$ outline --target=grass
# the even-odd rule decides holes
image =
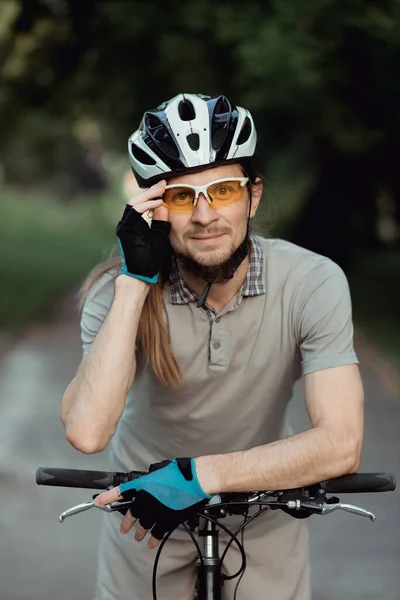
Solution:
[[[0,205],[0,279],[1,283],[0,306],[0,328],[12,328],[21,326],[44,315],[55,299],[82,280],[91,268],[104,258],[103,250],[108,251],[115,242],[114,231],[115,227],[108,215],[104,198],[85,199],[70,205],[61,204],[54,199],[41,194],[17,190],[2,189]]]

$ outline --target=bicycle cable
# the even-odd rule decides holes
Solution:
[[[238,536],[241,531],[253,520],[258,517],[270,508],[272,504],[264,505],[267,503],[260,503],[262,502],[256,504],[259,506],[259,511],[250,517],[246,518],[246,521],[231,535]],[[221,558],[221,563],[225,557],[227,552],[233,541],[233,537],[228,543],[224,551]],[[279,503],[280,506],[284,506],[284,503]],[[274,506],[278,505],[279,504],[278,503],[274,503]],[[260,508],[263,506],[265,508]]]
[[[221,576],[224,581],[232,580],[240,576],[245,570],[247,566],[242,563],[239,569],[235,574],[231,575],[227,575],[221,572]],[[242,524],[234,534],[237,538],[238,532],[244,532],[244,529],[247,522],[247,515],[246,515]],[[220,566],[222,572],[223,561],[227,553],[224,551],[223,556],[220,560]],[[244,550],[243,535],[242,537],[241,544]],[[232,537],[228,544],[229,548],[233,540],[233,539]]]
[[[225,526],[214,518],[201,514],[202,517],[221,528],[231,538],[224,551],[220,562],[221,566],[228,550],[232,543],[235,542],[241,554],[242,560],[242,564],[238,572],[232,576],[227,576],[222,574],[223,580],[229,580],[240,577],[235,589],[236,589],[246,569],[247,563],[246,556],[244,550],[243,543],[236,537],[241,532],[243,540],[244,530],[248,523],[252,521],[271,507],[270,503],[265,507],[266,503],[258,502],[259,507],[265,506],[249,518],[245,517],[244,521],[234,534]],[[156,582],[157,570],[160,556],[166,542],[172,534],[174,530],[170,530],[164,537],[158,549],[153,568],[152,583],[152,590],[153,600],[157,600],[156,589]],[[194,535],[186,523],[181,523],[191,538],[196,548],[202,567],[204,567],[204,562],[199,545]],[[280,505],[285,507],[285,503],[274,503],[274,506]],[[243,504],[247,506],[249,504],[244,502],[239,504]]]
[[[157,600],[156,583],[157,572],[158,564],[162,550],[166,542],[169,538],[173,531],[169,531],[164,537],[158,549],[154,563],[152,577],[152,590],[153,600]]]
[[[246,568],[244,568],[241,573],[235,587],[233,600],[236,600],[237,596],[238,588],[241,581],[245,573]],[[243,527],[241,531],[241,542],[244,548],[244,533],[245,527]]]
[[[158,565],[162,550],[166,542],[175,530],[172,530],[166,534],[161,543],[158,550],[154,563],[152,578],[152,590],[153,600],[157,600],[156,583],[157,575],[157,571]],[[194,535],[186,523],[181,523],[187,532],[190,536],[196,548],[202,567],[204,567],[204,563],[200,548],[198,543]]]
[[[152,578],[152,590],[153,600],[157,600],[156,582],[158,565],[161,554],[165,544],[174,531],[174,529],[165,535],[158,549],[154,564]],[[239,573],[246,568],[246,558],[242,544],[240,542],[228,528],[212,518],[205,515],[201,515],[207,520],[215,524],[220,527],[232,538],[231,542],[234,540],[238,547],[242,557],[242,565]],[[190,536],[196,548],[202,566],[204,569],[204,562],[199,545],[194,535],[185,522],[182,525]]]
[[[242,557],[242,565],[240,570],[245,569],[247,564],[246,558],[243,547],[241,543],[235,534],[231,532],[228,528],[218,521],[206,515],[202,515],[205,519],[213,523],[225,531],[231,539],[230,542],[231,543],[234,541],[237,545]]]

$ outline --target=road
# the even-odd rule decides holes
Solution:
[[[68,301],[54,319],[45,324],[33,328],[4,355],[0,364],[0,493],[2,510],[0,516],[0,600],[91,600],[94,582],[96,550],[101,513],[80,515],[60,525],[57,517],[65,508],[89,498],[85,491],[40,487],[35,484],[35,471],[38,466],[102,469],[108,464],[105,453],[89,456],[81,454],[68,445],[58,414],[61,395],[76,370],[80,357],[78,321]],[[313,581],[313,600],[400,600],[400,490],[391,493],[344,497],[344,501],[357,502],[377,514],[376,522],[342,513],[310,519]],[[360,471],[390,471],[400,476],[400,401],[384,390],[367,365],[361,365],[366,394],[365,440]],[[295,391],[290,410],[296,430],[300,431],[308,427],[308,422],[303,406],[302,390],[300,384]]]

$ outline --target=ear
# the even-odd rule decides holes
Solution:
[[[256,213],[262,197],[263,191],[263,183],[261,179],[257,177],[256,182],[252,184],[252,200],[251,205],[250,218],[254,217]]]

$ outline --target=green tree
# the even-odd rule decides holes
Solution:
[[[344,263],[348,254],[344,241],[356,231],[364,243],[370,243],[376,190],[384,186],[394,195],[399,212],[400,194],[396,171],[400,148],[400,81],[396,74],[400,58],[400,3],[396,0],[309,0],[241,1],[221,0],[217,3],[207,0],[121,1],[34,0],[25,3],[13,1],[19,8],[0,34],[0,42],[5,58],[1,69],[0,114],[4,140],[2,153],[6,151],[7,141],[27,111],[38,111],[49,118],[62,120],[72,131],[77,121],[88,117],[100,123],[104,142],[125,151],[126,138],[136,126],[144,110],[181,91],[224,94],[251,109],[257,121],[263,167],[267,169],[270,159],[279,153],[290,152],[300,168],[311,170],[313,174],[308,201],[300,223],[293,233],[297,242],[329,255],[334,255],[338,237],[343,239],[341,255],[332,256]],[[354,220],[362,225],[354,229]]]

